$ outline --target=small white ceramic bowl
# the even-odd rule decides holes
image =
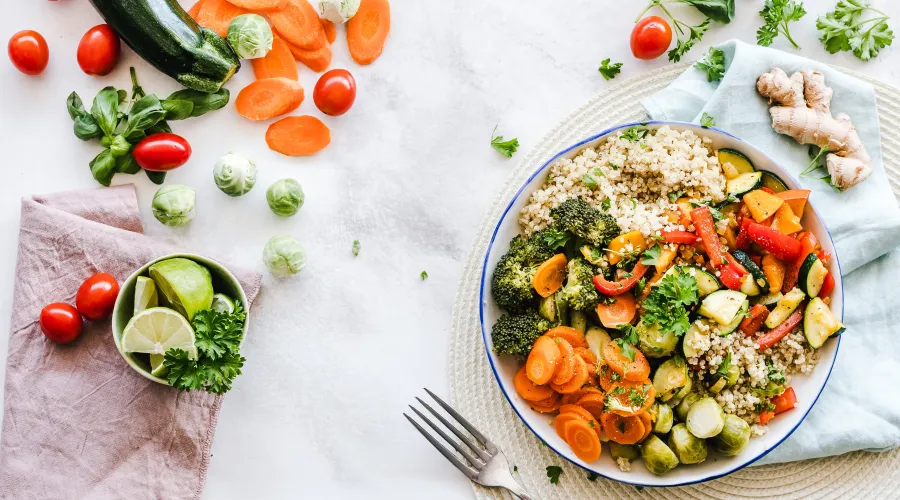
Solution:
[[[685,485],[711,480],[734,472],[758,460],[780,444],[797,428],[816,402],[830,375],[840,343],[840,336],[829,340],[818,351],[820,358],[816,369],[809,375],[793,374],[791,383],[800,403],[794,410],[781,414],[770,422],[767,434],[752,439],[746,449],[736,457],[725,457],[711,450],[706,461],[696,465],[681,465],[664,475],[658,476],[649,472],[639,460],[632,462],[631,472],[622,472],[611,458],[606,445],[600,459],[590,463],[579,460],[550,424],[553,417],[533,411],[514,389],[513,378],[521,363],[510,356],[499,356],[494,353],[490,330],[502,313],[491,298],[490,285],[493,270],[501,256],[508,251],[510,240],[521,232],[517,220],[531,193],[542,185],[549,167],[560,158],[573,158],[586,147],[594,147],[619,130],[638,125],[653,129],[666,125],[676,130],[693,130],[697,135],[711,138],[714,149],[727,148],[738,150],[748,157],[756,168],[774,173],[792,189],[802,188],[795,179],[760,150],[736,137],[718,129],[701,127],[691,123],[655,121],[620,125],[586,139],[560,152],[531,175],[509,203],[495,229],[484,262],[481,280],[481,327],[488,358],[500,387],[510,404],[526,426],[555,452],[571,462],[602,477],[640,486],[670,486]],[[843,320],[843,290],[839,264],[830,234],[810,202],[804,213],[802,221],[804,228],[813,232],[825,250],[833,256],[828,268],[837,280],[830,307],[839,319]]]

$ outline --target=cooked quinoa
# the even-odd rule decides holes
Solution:
[[[671,201],[682,195],[691,199],[721,201],[725,196],[725,179],[709,138],[700,137],[690,130],[676,131],[667,126],[663,126],[635,142],[625,139],[622,130],[595,148],[585,148],[574,159],[560,159],[551,166],[544,185],[532,193],[527,204],[520,213],[519,221],[525,235],[548,226],[551,208],[568,199],[581,198],[594,206],[605,210],[616,218],[623,231],[638,230],[646,236],[656,234],[664,229],[687,229],[677,224],[677,206]]]

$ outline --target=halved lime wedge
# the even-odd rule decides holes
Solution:
[[[168,370],[163,364],[165,356],[161,354],[150,354],[150,358],[151,374],[157,377],[163,377],[167,374]]]
[[[171,309],[159,307],[144,310],[137,314],[129,321],[124,330],[121,341],[122,351],[128,353],[140,353],[164,355],[169,349],[179,349],[186,350],[192,357],[196,357],[195,336],[192,327],[182,315]]]
[[[233,313],[235,309],[235,304],[233,300],[226,295],[221,293],[216,293],[213,297],[211,308],[212,309],[218,312],[229,314]]]
[[[158,306],[158,292],[154,281],[148,277],[138,276],[135,286],[134,315],[144,310]]]

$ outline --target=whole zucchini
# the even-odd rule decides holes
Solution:
[[[240,60],[226,41],[213,31],[199,26],[180,6],[176,0],[91,0],[92,4],[104,19],[119,35],[123,41],[145,60],[186,87],[203,92],[217,92],[240,67]]]

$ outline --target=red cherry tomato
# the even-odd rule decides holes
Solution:
[[[120,41],[117,35],[108,24],[102,24],[89,29],[82,38],[77,48],[77,60],[80,67],[87,75],[106,75],[112,71],[118,62],[120,55]]]
[[[159,133],[148,136],[136,145],[132,152],[135,161],[145,170],[162,172],[171,170],[179,167],[186,163],[191,156],[192,150],[189,144],[184,138],[172,133]]]
[[[107,317],[112,313],[115,302],[119,292],[119,285],[114,277],[105,273],[98,273],[85,280],[78,290],[76,297],[76,305],[77,309],[86,319],[94,321],[103,319]]]
[[[12,36],[8,44],[8,55],[14,66],[20,71],[28,75],[38,75],[46,68],[49,58],[49,50],[46,42],[42,35],[35,31],[29,30],[25,30],[17,33]]]
[[[631,34],[630,44],[633,55],[637,58],[647,60],[656,58],[665,53],[672,41],[672,31],[668,23],[663,19],[657,16],[650,16],[642,19],[635,25]]]
[[[42,331],[48,339],[56,343],[66,344],[75,341],[80,335],[82,331],[82,319],[78,311],[75,307],[65,303],[52,303],[42,309],[39,322]]]
[[[313,97],[317,108],[325,114],[332,116],[338,116],[347,112],[354,103],[356,95],[356,86],[355,79],[349,71],[342,69],[334,69],[322,74],[315,87]]]

